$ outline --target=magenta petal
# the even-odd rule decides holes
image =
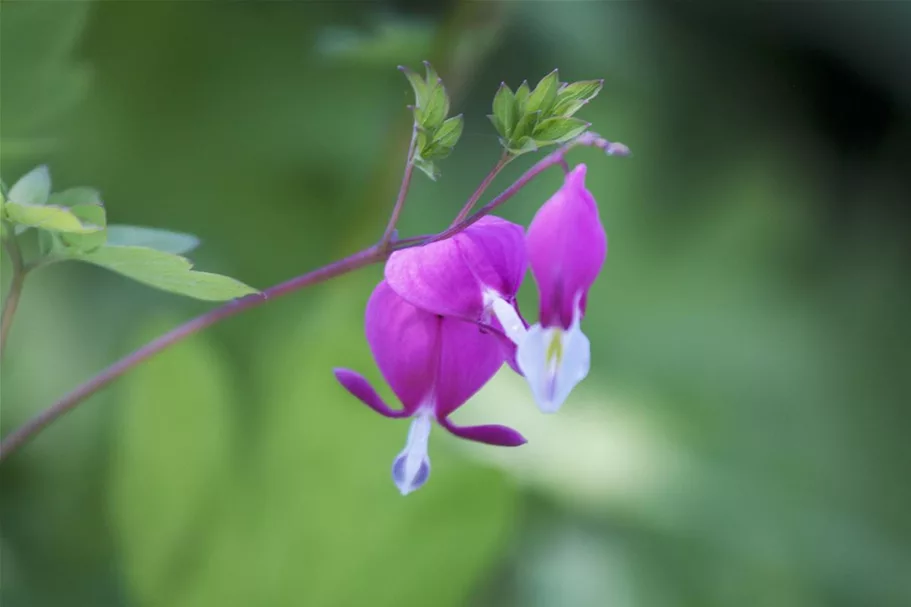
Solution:
[[[404,406],[406,414],[410,415],[430,397],[437,370],[440,323],[439,317],[416,308],[397,295],[385,282],[381,280],[368,301],[365,318],[365,331],[371,351],[383,376]]]
[[[497,217],[486,216],[451,238],[421,246],[398,251],[392,254],[385,267],[385,279],[394,291],[417,307],[436,314],[472,320],[480,319],[484,310],[484,292],[489,289],[508,299],[514,296],[520,285],[527,266],[523,231],[522,227]]]
[[[452,318],[443,318],[441,323],[440,356],[436,387],[436,415],[438,419],[444,418],[470,398],[499,370],[505,359],[505,352],[498,339],[490,331],[475,324]]]
[[[334,373],[336,378],[347,391],[377,412],[384,416],[392,418],[400,418],[407,415],[405,411],[401,410],[394,410],[389,407],[364,377],[357,373],[351,370],[340,368],[335,368]]]
[[[499,425],[457,426],[444,417],[439,422],[441,426],[454,435],[464,439],[491,445],[513,447],[525,444],[527,440],[517,431],[505,426]]]
[[[526,242],[530,265],[540,292],[540,323],[545,327],[561,325],[564,329],[570,327],[577,298],[583,313],[588,291],[603,266],[607,252],[607,239],[594,198],[585,187],[586,165],[580,164],[567,175],[564,184],[538,211],[527,231]]]

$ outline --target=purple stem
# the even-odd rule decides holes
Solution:
[[[392,221],[380,243],[330,264],[264,290],[229,302],[187,322],[141,347],[108,367],[26,422],[3,439],[0,445],[0,461],[4,460],[13,452],[31,439],[54,421],[73,409],[84,400],[128,371],[161,351],[210,326],[239,313],[256,307],[276,298],[386,259],[395,251],[436,241],[453,236],[466,228],[504,203],[535,177],[549,167],[560,164],[568,150],[580,145],[600,148],[610,155],[628,155],[628,149],[621,144],[615,144],[591,133],[586,133],[547,156],[534,165],[514,183],[473,215],[464,219],[440,234],[394,241],[389,240],[395,227]],[[405,176],[402,191],[408,191]],[[403,201],[404,197],[400,191],[399,200]],[[396,207],[400,210],[401,202],[397,202]],[[486,181],[492,180],[493,171]]]

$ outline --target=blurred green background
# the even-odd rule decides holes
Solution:
[[[60,421],[0,467],[3,606],[548,606],[911,606],[911,354],[910,211],[911,3],[652,4],[625,2],[1,2],[0,7],[0,156],[7,185],[36,164],[49,163],[56,189],[87,184],[101,189],[110,221],[193,232],[202,238],[196,265],[263,288],[370,244],[380,234],[395,195],[409,134],[410,88],[395,66],[433,60],[466,118],[466,134],[435,184],[418,175],[399,231],[409,236],[443,228],[497,158],[499,145],[486,116],[497,85],[538,79],[557,66],[565,80],[605,77],[605,90],[582,114],[599,133],[632,147],[632,159],[606,158],[591,149],[573,152],[570,162],[587,162],[612,251],[591,296],[585,328],[592,341],[593,371],[557,416],[539,416],[519,378],[501,372],[456,418],[513,425],[531,440],[518,450],[466,445],[435,430],[432,479],[421,491],[402,499],[389,479],[389,465],[406,440],[407,423],[380,419],[336,386],[330,368],[347,365],[379,379],[362,334],[363,306],[382,269],[372,268],[279,300],[210,329],[140,368]],[[211,306],[155,291],[90,266],[60,264],[30,277],[2,369],[3,434],[117,357]],[[525,224],[561,180],[556,170],[543,176],[502,210],[505,217]],[[496,179],[493,195],[536,159],[524,156]],[[535,318],[535,292],[530,279],[521,296],[526,315]]]

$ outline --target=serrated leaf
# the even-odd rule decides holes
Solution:
[[[571,139],[583,133],[591,124],[587,122],[576,118],[555,117],[544,120],[537,124],[534,131],[533,137],[539,146],[554,143],[560,143]]]
[[[510,141],[517,141],[523,137],[532,135],[534,131],[537,122],[541,115],[540,111],[532,113],[527,113],[520,118],[513,131],[510,137]]]
[[[233,299],[257,292],[257,290],[232,278],[226,276],[192,270],[192,263],[184,257],[145,247],[105,245],[93,251],[85,253],[73,253],[70,258],[100,266],[128,277],[147,285],[170,292],[208,301],[223,301]]]
[[[528,98],[530,94],[530,88],[526,80],[517,88],[515,94],[516,110],[517,120],[526,114],[526,106]]]
[[[598,95],[603,86],[603,80],[587,80],[569,84],[559,91],[551,115],[558,116],[570,117],[593,98]]]
[[[503,129],[497,128],[500,135],[505,137],[509,137],[517,119],[516,99],[511,89],[503,82],[495,95],[493,102],[493,114]]]
[[[33,169],[18,180],[9,191],[8,198],[9,202],[14,202],[25,205],[43,205],[47,203],[51,188],[51,183],[49,171],[46,165],[42,165]]]
[[[400,71],[405,75],[411,85],[415,95],[415,107],[420,108],[426,106],[429,89],[426,82],[421,76],[406,66],[399,66]]]
[[[53,231],[80,234],[85,234],[101,230],[102,226],[84,223],[69,209],[65,207],[48,205],[28,205],[9,200],[6,204],[6,212],[9,219],[21,226],[38,228]]]
[[[113,456],[108,486],[114,533],[123,562],[127,585],[139,605],[151,605],[173,590],[173,580],[182,575],[186,556],[194,550],[187,543],[187,538],[200,539],[200,526],[218,506],[231,459],[232,373],[220,350],[201,335],[185,341],[136,369],[124,381],[113,434]],[[145,328],[135,341],[138,346],[177,325],[173,322],[157,322]]]
[[[444,121],[434,135],[433,144],[437,146],[451,149],[455,147],[461,136],[464,124],[463,116],[460,114]]]
[[[112,225],[107,227],[107,241],[109,245],[128,246],[139,246],[177,255],[188,253],[199,245],[199,239],[192,234],[182,233],[161,229],[145,227],[124,225]]]
[[[554,70],[540,81],[533,92],[531,92],[525,105],[525,113],[531,113],[540,111],[542,116],[548,115],[556,99],[559,86],[559,80],[558,71]]]
[[[440,171],[433,162],[417,156],[413,161],[415,167],[419,169],[427,175],[431,180],[436,181],[440,175]]]

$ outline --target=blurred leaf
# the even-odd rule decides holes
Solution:
[[[499,134],[504,137],[509,137],[513,127],[517,119],[516,104],[515,96],[511,90],[505,83],[502,83],[496,94],[493,101],[493,110],[494,124]]]
[[[603,86],[603,80],[587,80],[568,84],[568,85],[559,90],[552,112],[553,116],[559,116],[570,117],[599,93]]]
[[[516,156],[523,154],[537,151],[538,147],[533,138],[528,136],[524,136],[515,142],[511,142],[508,148],[510,153]]]
[[[174,293],[208,301],[225,301],[258,292],[256,290],[232,278],[216,274],[194,271],[191,262],[183,257],[149,248],[134,246],[115,246],[107,245],[93,251],[84,253],[71,253],[71,258],[103,267],[153,287]]]
[[[39,228],[46,230],[79,234],[84,234],[101,230],[102,226],[82,222],[78,216],[70,209],[63,207],[48,205],[39,206],[35,205],[21,204],[11,200],[6,203],[6,211],[9,218],[22,226]]]
[[[26,205],[43,205],[47,203],[51,190],[51,183],[49,171],[46,165],[42,165],[33,169],[18,180],[9,191],[8,197],[10,201]]]
[[[383,69],[425,54],[431,46],[434,28],[431,23],[417,22],[408,22],[401,19],[389,19],[367,29],[360,30],[355,28],[335,27],[324,28],[317,39],[317,50],[334,59],[339,63],[344,62],[350,65],[378,67]]]
[[[169,595],[194,551],[194,540],[218,503],[217,498],[231,455],[230,443],[231,375],[218,349],[209,343],[205,335],[198,335],[137,368],[124,380],[122,400],[118,405],[110,477],[110,501],[119,547],[130,592],[142,605],[167,604]],[[149,330],[143,330],[137,344],[153,339],[176,323],[157,323]]]
[[[28,156],[47,151],[54,142],[45,132],[53,122],[79,102],[87,92],[91,74],[86,66],[73,60],[73,51],[85,27],[91,2],[64,3],[42,2],[3,2],[0,27],[2,31],[3,111],[4,128],[0,142],[0,158]]]
[[[554,143],[559,143],[567,141],[585,132],[589,127],[591,123],[575,118],[568,118],[556,117],[544,120],[538,124],[535,128],[533,137],[539,146]]]
[[[462,134],[464,125],[463,116],[460,114],[444,121],[434,136],[434,143],[439,146],[451,149],[455,147]]]
[[[559,85],[559,79],[558,70],[554,70],[542,79],[538,84],[533,92],[529,96],[524,109],[525,113],[541,112],[541,115],[548,115],[549,112],[556,98]]]
[[[199,245],[199,239],[194,235],[155,228],[121,225],[109,225],[107,229],[107,241],[109,245],[128,246],[136,246],[145,247],[172,254],[181,255],[190,252]]]
[[[105,244],[106,238],[105,230],[103,229],[87,234],[71,234],[61,233],[60,238],[63,243],[74,248],[79,251],[86,252],[96,249]],[[96,203],[79,203],[72,207],[71,211],[82,221],[93,225],[104,226],[106,222],[105,210],[100,201]]]

